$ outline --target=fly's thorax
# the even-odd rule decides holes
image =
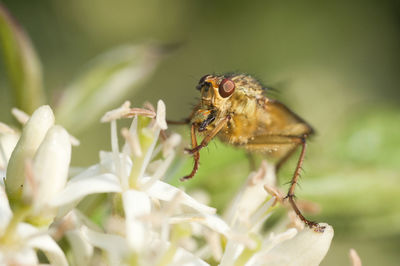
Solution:
[[[255,97],[250,97],[243,92],[239,91],[229,99],[230,104],[229,111],[231,118],[227,125],[218,135],[222,141],[237,145],[241,145],[245,144],[254,137],[259,127],[259,121],[264,118],[265,110],[265,106],[260,104],[260,100]],[[263,96],[263,101],[268,101],[268,99]]]
[[[233,144],[244,144],[248,142],[254,135],[256,131],[258,126],[255,118],[244,113],[241,114],[236,114],[232,115],[230,120],[225,128],[221,130],[219,136],[222,141],[227,142]]]
[[[242,91],[236,91],[229,100],[229,112],[233,114],[242,115],[249,118],[249,119],[254,118],[254,114],[256,113],[258,106],[257,100],[255,97],[251,97],[247,95]]]

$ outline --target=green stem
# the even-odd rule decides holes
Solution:
[[[251,249],[247,247],[243,250],[238,258],[235,262],[234,266],[244,266],[250,259],[253,255],[261,249],[261,241],[259,238],[258,240],[256,236],[253,236],[252,239],[256,241],[257,245],[254,249]]]
[[[165,266],[170,265],[170,264],[173,260],[174,257],[177,250],[177,246],[173,243],[171,243],[167,250],[163,255],[159,263],[158,262],[158,266]]]
[[[31,209],[29,205],[28,207],[19,208],[19,209],[15,211],[12,218],[8,224],[3,235],[0,238],[0,242],[1,244],[10,243],[14,241],[15,239],[15,233],[17,229],[19,223],[23,221],[28,216]]]

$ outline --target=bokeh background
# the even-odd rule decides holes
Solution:
[[[273,90],[268,95],[283,102],[313,125],[318,134],[310,142],[301,185],[296,196],[320,204],[321,212],[307,215],[313,219],[330,223],[335,228],[335,236],[330,250],[322,265],[349,265],[348,250],[355,247],[365,265],[399,265],[400,259],[400,94],[400,7],[399,1],[238,1],[152,0],[148,1],[122,0],[111,1],[101,0],[40,1],[2,0],[30,38],[42,65],[45,101],[58,111],[58,122],[64,125],[81,141],[81,145],[73,150],[73,166],[86,166],[97,162],[99,149],[110,149],[108,125],[98,123],[101,113],[129,99],[137,108],[147,101],[155,104],[159,98],[166,102],[168,119],[178,120],[188,115],[199,96],[195,86],[201,76],[208,73],[241,72],[252,74]],[[212,204],[222,209],[228,203],[233,191],[244,181],[249,172],[249,165],[244,153],[215,141],[201,153],[201,168],[195,179],[184,184],[189,189],[203,189],[210,193]],[[9,112],[12,106],[19,105],[13,85],[8,78],[4,52],[0,65],[0,121],[18,125]],[[130,63],[131,53],[115,47],[132,44],[139,45],[134,56],[135,65],[146,78],[128,83],[129,90],[124,93],[117,90],[119,84],[108,84],[105,76],[117,73]],[[192,163],[191,159],[182,152],[169,173],[170,181],[178,185],[178,178],[189,171]],[[285,191],[295,164],[293,158],[285,167],[280,175],[280,182]],[[109,100],[92,94],[105,83],[115,90]],[[181,132],[186,146],[189,142],[189,131],[185,128],[171,126],[171,130]],[[88,89],[85,97],[79,98],[77,91]],[[114,49],[119,51],[105,56],[100,55]],[[90,112],[95,103],[99,112]],[[64,94],[76,90],[70,98]]]

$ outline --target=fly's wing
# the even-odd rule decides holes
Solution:
[[[300,137],[312,135],[314,131],[311,126],[287,107],[283,104],[278,101],[274,100],[267,100],[264,104],[264,108],[259,108],[260,112],[257,117],[258,129],[256,135],[289,136]]]
[[[283,158],[299,145],[301,142],[301,138],[311,136],[314,132],[312,127],[306,122],[283,104],[278,101],[265,99],[261,104],[264,108],[259,108],[256,115],[257,122],[257,128],[252,136],[246,144],[239,145],[250,151],[256,151],[266,153],[276,158]]]

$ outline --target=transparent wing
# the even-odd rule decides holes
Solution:
[[[303,137],[307,138],[315,132],[310,125],[279,101],[266,99],[264,103],[262,103],[264,108],[259,108],[258,112],[255,116],[257,125],[256,130],[253,131],[252,136],[248,136],[246,143],[232,143],[235,145],[246,149],[251,152],[261,152],[278,159],[285,157],[288,154],[300,144]]]

